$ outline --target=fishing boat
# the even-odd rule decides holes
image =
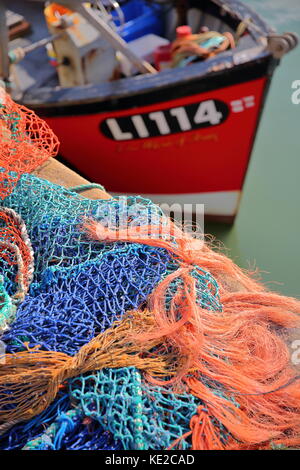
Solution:
[[[297,36],[291,33],[278,34],[255,12],[238,0],[153,1],[133,0],[114,2],[98,2],[87,5],[75,0],[63,0],[45,7],[44,2],[10,0],[8,8],[31,24],[31,31],[9,42],[8,50],[17,51],[20,47],[27,52],[18,63],[11,65],[11,92],[15,99],[31,108],[48,122],[61,141],[60,159],[87,179],[103,184],[110,193],[140,194],[168,207],[185,204],[192,213],[204,204],[205,215],[216,220],[232,222],[236,214],[257,129],[274,71],[282,56],[297,45]],[[155,66],[153,56],[138,57],[129,45],[148,35],[149,40],[154,37],[172,44],[176,41],[176,32],[181,26],[190,28],[192,35],[214,32],[207,40],[222,41],[219,36],[232,37],[235,43],[223,50],[214,44],[206,56],[181,57],[181,61],[174,67]],[[77,20],[66,23],[66,12],[85,16],[81,31]],[[73,34],[73,50],[67,49],[64,34]],[[57,29],[54,22],[62,16],[66,24],[64,31]],[[53,47],[33,47],[43,43]],[[131,71],[126,74],[124,63]]]

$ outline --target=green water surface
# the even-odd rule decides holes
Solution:
[[[293,92],[292,83],[296,80],[300,80],[300,46],[283,58],[281,63],[275,72],[257,136],[244,188],[239,212],[234,225],[230,227],[206,223],[205,231],[213,234],[229,248],[229,255],[240,265],[244,267],[255,266],[262,270],[262,277],[269,287],[285,294],[300,297],[300,250],[299,246],[300,232],[299,208],[300,204],[300,104],[293,104],[291,98]],[[300,35],[300,0],[245,0],[245,2],[263,16],[279,32],[294,31]]]

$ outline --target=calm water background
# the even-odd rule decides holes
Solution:
[[[300,219],[299,215],[300,199],[300,105],[293,104],[291,100],[292,90],[291,85],[294,80],[300,80],[300,45],[298,48],[283,58],[281,63],[275,72],[257,136],[245,184],[239,212],[234,225],[230,227],[206,224],[206,232],[212,233],[229,248],[229,255],[242,267],[258,267],[262,272],[263,279],[269,287],[285,294],[300,297]],[[300,35],[300,0],[243,0],[265,18],[278,32],[295,31]]]

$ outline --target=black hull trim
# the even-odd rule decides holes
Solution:
[[[155,88],[147,88],[142,91],[132,89],[128,89],[126,93],[108,95],[96,97],[91,101],[88,98],[84,100],[83,96],[87,94],[87,89],[77,90],[77,97],[72,96],[72,100],[67,99],[64,95],[68,94],[68,90],[60,90],[60,97],[58,90],[55,94],[58,101],[54,102],[54,96],[49,97],[48,102],[42,104],[39,100],[27,95],[23,101],[24,104],[36,110],[41,117],[45,117],[95,114],[101,112],[108,112],[131,109],[131,108],[166,102],[173,99],[182,98],[209,91],[257,79],[267,75],[271,76],[278,62],[272,58],[269,54],[264,54],[262,57],[253,61],[223,69],[208,75],[198,77],[188,76],[186,78],[167,85],[163,81],[160,83],[155,83]]]

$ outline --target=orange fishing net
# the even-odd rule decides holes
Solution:
[[[8,195],[12,191],[20,177],[24,173],[29,173],[46,161],[48,158],[56,156],[59,146],[59,141],[47,124],[32,111],[14,102],[6,92],[0,86],[0,165],[1,169],[0,176],[0,198],[2,199]]]

